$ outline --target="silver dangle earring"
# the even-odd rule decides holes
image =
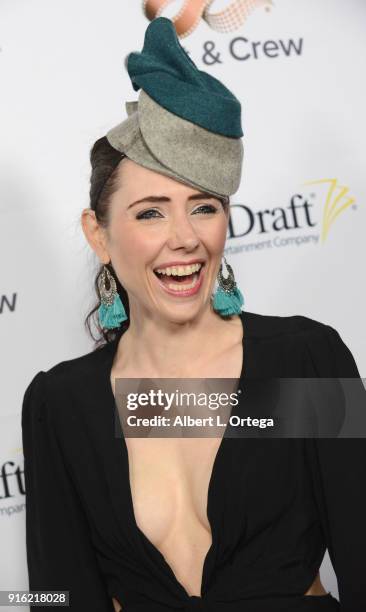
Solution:
[[[128,319],[125,309],[118,293],[116,283],[113,276],[105,265],[102,273],[98,279],[98,286],[101,299],[101,303],[98,310],[99,321],[102,328],[111,329],[119,327],[120,323]]]
[[[240,290],[237,286],[232,268],[227,262],[225,256],[223,257],[229,275],[225,278],[222,272],[223,267],[221,262],[217,278],[218,283],[218,287],[213,297],[213,310],[223,316],[228,316],[234,314],[238,314],[241,312],[241,308],[244,304],[244,298]]]

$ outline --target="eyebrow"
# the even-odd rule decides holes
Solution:
[[[138,200],[129,204],[128,209],[137,204],[145,202],[157,203],[158,202],[170,202],[171,198],[164,196],[157,196],[151,195]],[[221,200],[221,198],[210,193],[206,192],[199,192],[201,193],[194,194],[188,197],[189,201],[193,200],[210,199],[214,199]]]

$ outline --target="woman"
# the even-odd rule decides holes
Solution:
[[[361,486],[365,476],[365,446],[362,440],[329,440],[298,438],[234,440],[226,436],[194,438],[153,438],[125,437],[115,412],[116,379],[155,378],[225,378],[239,380],[238,390],[255,377],[360,377],[354,359],[334,328],[302,316],[266,316],[242,311],[243,300],[230,266],[228,280],[222,274],[222,259],[229,218],[229,197],[239,187],[242,159],[240,103],[217,79],[198,71],[179,44],[171,21],[159,17],[147,27],[143,52],[130,54],[127,66],[135,90],[141,88],[139,103],[127,103],[128,118],[96,143],[92,151],[91,206],[81,214],[84,234],[102,264],[97,280],[98,314],[105,344],[87,355],[57,364],[47,372],[38,372],[25,392],[22,415],[27,501],[27,553],[30,590],[69,590],[71,610],[153,612],[197,609],[216,612],[362,611],[366,605],[363,561],[366,544],[364,521],[366,497]],[[338,578],[340,603],[322,586],[318,570],[327,547]],[[212,295],[215,279],[219,286]]]

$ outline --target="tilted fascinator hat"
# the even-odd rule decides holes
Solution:
[[[125,106],[128,117],[107,132],[106,137],[111,146],[138,164],[226,200],[238,190],[242,173],[243,151],[240,102],[218,79],[198,69],[180,44],[172,20],[159,16],[147,26],[142,52],[130,52],[125,63],[134,91],[140,91],[137,101],[126,102]],[[113,277],[105,266],[100,282],[101,305],[98,312],[101,325],[106,328],[114,328],[127,318],[123,305],[118,295]],[[240,312],[244,302],[242,294],[236,285],[231,267],[224,258],[229,274],[228,279],[222,276],[222,263],[218,276],[218,289],[213,297],[213,308],[223,316]]]

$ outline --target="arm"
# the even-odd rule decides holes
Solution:
[[[366,438],[318,438],[307,440],[310,465],[313,477],[314,489],[329,555],[337,577],[341,612],[358,612],[366,608]],[[328,326],[316,332],[317,337],[316,341],[309,335],[308,350],[312,352],[313,363],[316,365],[318,377],[356,378],[358,401],[366,409],[366,394],[354,358],[336,330]]]
[[[113,605],[98,567],[91,541],[87,521],[77,494],[65,468],[52,423],[52,406],[46,395],[46,372],[40,371],[32,380],[25,392],[22,408],[22,428],[26,494],[26,543],[29,580],[29,590],[69,590],[70,610],[94,612],[113,612]],[[48,606],[31,606],[30,611],[49,610]]]

